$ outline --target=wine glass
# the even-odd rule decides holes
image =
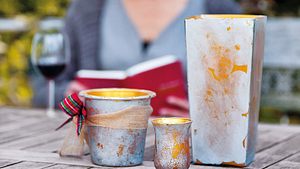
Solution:
[[[55,83],[54,79],[61,73],[62,73],[66,65],[69,60],[68,55],[68,46],[66,38],[63,33],[59,30],[52,29],[50,30],[42,30],[36,33],[33,39],[32,45],[31,58],[32,63],[35,69],[43,75],[48,81],[48,105],[47,114],[50,118],[55,116],[55,107],[54,102],[55,104]]]

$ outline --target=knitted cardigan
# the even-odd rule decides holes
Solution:
[[[101,70],[101,65],[99,65],[99,48],[101,41],[100,33],[101,23],[101,12],[105,4],[105,0],[74,0],[69,8],[67,15],[65,19],[65,32],[68,36],[71,52],[70,50],[71,57],[70,62],[67,67],[63,74],[59,76],[56,80],[56,86],[55,93],[56,105],[63,99],[66,88],[69,82],[73,79],[75,74],[77,70],[84,69],[88,69]],[[213,14],[240,13],[241,9],[239,5],[230,0],[205,0],[205,5],[204,7],[206,11],[205,13]],[[47,98],[45,94],[47,91],[47,87],[46,82],[42,77],[32,76],[32,84],[35,94],[33,100],[33,105],[38,107],[42,107],[47,105]]]

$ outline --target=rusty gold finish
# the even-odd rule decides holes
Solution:
[[[137,91],[129,89],[120,89],[116,90],[107,90],[91,91],[86,93],[89,95],[104,97],[110,97],[123,98],[134,97],[145,96],[149,95],[148,93],[144,92]]]
[[[95,89],[87,90],[80,92],[80,95],[86,98],[108,100],[130,100],[143,99],[155,97],[155,93],[151,91],[147,90],[132,89],[126,88],[104,88],[102,89]]]
[[[191,120],[188,118],[179,118],[173,117],[175,118],[159,118],[152,120],[153,125],[165,125],[180,124],[184,124],[191,123]]]
[[[234,15],[226,14],[221,14],[219,15],[206,15],[192,16],[185,19],[187,20],[192,19],[196,19],[211,18],[216,18],[231,19],[242,19],[240,18],[248,19],[246,18],[250,19],[253,19],[263,17],[265,16],[259,15],[244,15],[232,14]]]
[[[145,141],[148,123],[148,119],[152,111],[150,104],[151,98],[155,96],[155,93],[150,91],[145,90],[117,88],[105,88],[101,89],[94,89],[81,91],[79,95],[85,98],[85,108],[87,112],[87,117],[85,125],[87,130],[87,139],[89,143],[90,152],[92,161],[94,164],[108,166],[133,166],[141,164],[143,160]]]
[[[185,20],[186,29],[187,64],[190,112],[190,116],[193,121],[191,126],[192,130],[192,140],[193,162],[214,165],[228,165],[241,166],[250,164],[254,158],[259,108],[262,71],[264,48],[264,40],[265,26],[267,17],[262,15],[237,15],[229,14],[213,15],[214,14],[204,15],[189,18]]]
[[[154,127],[155,133],[155,150],[154,163],[156,168],[161,169],[171,169],[175,168],[182,169],[189,168],[190,164],[190,144],[189,140],[190,136],[190,130],[191,120],[188,118],[158,118],[151,121]]]

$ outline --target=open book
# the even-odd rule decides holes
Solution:
[[[111,88],[115,87],[120,88],[131,88],[151,90],[156,92],[157,96],[153,99],[151,104],[154,110],[152,115],[158,115],[159,109],[165,107],[169,108],[173,107],[166,102],[166,98],[169,96],[175,96],[181,98],[186,99],[185,77],[184,79],[181,63],[176,57],[171,55],[165,56],[140,63],[131,67],[125,71],[117,71],[79,70],[76,76],[76,80],[88,88]]]

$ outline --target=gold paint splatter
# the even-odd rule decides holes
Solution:
[[[221,78],[223,78],[227,79],[229,75],[231,66],[232,64],[232,60],[230,58],[226,57],[222,56],[224,57],[221,57],[218,63],[219,70],[218,72],[220,77],[221,75]]]
[[[209,96],[212,96],[212,90],[211,89],[207,89],[206,93],[208,97]]]
[[[225,88],[224,86],[224,94],[226,94],[226,96],[229,92],[228,88]]]
[[[241,45],[237,44],[234,46],[236,50],[240,50],[240,46]]]
[[[230,74],[230,70],[232,63],[232,62],[229,58],[225,57],[221,57],[218,61],[218,67],[217,72],[212,68],[208,68],[208,69],[211,73],[214,76],[212,77],[218,81],[228,79],[228,78]]]
[[[186,20],[191,20],[194,19],[192,20],[202,19],[202,17],[198,15],[194,16],[191,16],[186,18]]]
[[[245,73],[247,73],[247,69],[248,71],[247,67],[248,69],[247,65],[238,65],[234,64],[233,68],[231,73],[233,73],[237,71],[241,71]]]
[[[243,139],[242,144],[244,149],[246,146],[246,140],[247,136]]]
[[[203,164],[200,160],[196,159],[195,164]]]
[[[182,148],[182,144],[177,144],[179,143],[175,144],[172,150],[172,158],[175,159],[177,158],[183,147]]]
[[[235,166],[238,167],[244,167],[247,165],[244,163],[238,163],[234,161],[229,161],[231,162],[222,162],[221,165]]]
[[[175,132],[173,132],[173,139],[175,143],[172,149],[172,158],[175,159],[177,158],[180,153],[185,153],[187,156],[189,153],[189,141],[188,139],[181,143],[179,143],[177,142],[179,133]]]
[[[241,71],[247,73],[248,68],[247,65],[239,65],[235,64],[233,60],[230,57],[230,49],[226,48],[223,47],[218,45],[214,45],[213,47],[212,45],[212,50],[215,51],[217,57],[216,64],[216,68],[213,68],[209,67],[208,70],[214,79],[218,81],[222,81],[228,79],[231,74],[237,71]],[[240,45],[238,44],[234,46],[236,50],[240,50]]]
[[[101,149],[105,148],[104,147],[103,144],[99,143],[97,143],[97,147]]]
[[[207,40],[208,39],[210,38],[210,34],[208,32],[206,35]]]
[[[177,140],[177,138],[179,134],[178,132],[173,132],[172,135],[174,140]]]
[[[249,113],[247,112],[242,114],[243,117],[247,117]]]
[[[120,144],[118,148],[118,151],[117,154],[119,158],[122,154],[123,156],[124,145],[122,144]]]
[[[208,68],[208,69],[211,73],[214,79],[218,81],[220,81],[220,78],[215,74],[215,70],[212,68]]]
[[[212,102],[213,90],[210,88],[209,87],[206,91],[206,93],[204,97],[206,98],[204,98],[206,102]]]
[[[217,115],[216,115],[212,117],[216,119],[219,120],[219,116]]]

